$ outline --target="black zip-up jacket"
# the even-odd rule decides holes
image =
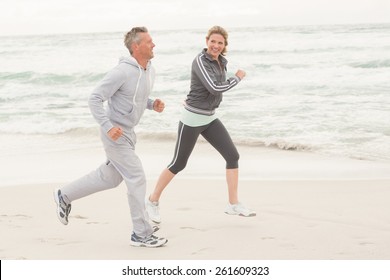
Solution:
[[[190,91],[184,105],[186,109],[192,112],[205,115],[212,115],[215,113],[215,109],[218,108],[222,100],[222,93],[236,86],[241,80],[236,76],[226,79],[226,71],[227,59],[221,55],[218,57],[220,64],[207,53],[207,49],[204,49],[194,60],[192,64],[191,81]]]

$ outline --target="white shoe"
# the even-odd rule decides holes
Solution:
[[[149,216],[150,220],[157,224],[161,223],[161,218],[159,212],[159,202],[151,202],[148,197],[145,201],[146,210]]]
[[[249,209],[242,204],[241,203],[233,204],[228,203],[228,204],[225,210],[225,213],[231,215],[237,215],[247,217],[251,217],[256,216],[256,212],[250,209]]]

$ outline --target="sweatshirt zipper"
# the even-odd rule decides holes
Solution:
[[[142,70],[141,67],[138,66],[139,72],[139,76],[137,82],[135,91],[133,99],[133,104],[136,105],[137,105],[136,102],[136,96],[138,92],[139,85],[141,78],[142,74]]]

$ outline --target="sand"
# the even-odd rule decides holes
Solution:
[[[126,194],[126,186],[122,183],[118,188],[95,194],[73,202],[69,225],[65,226],[58,221],[52,194],[53,188],[65,184],[94,169],[104,160],[104,153],[97,138],[90,142],[78,139],[77,148],[67,144],[75,140],[56,137],[45,139],[39,147],[27,148],[20,137],[16,142],[12,142],[12,136],[3,136],[2,141],[15,145],[2,150],[0,167],[2,171],[0,186],[0,230],[1,234],[0,259],[5,260],[245,260],[390,260],[390,163],[338,158],[306,152],[280,150],[258,147],[238,147],[241,155],[239,195],[242,202],[257,212],[257,217],[247,218],[227,215],[223,212],[227,199],[227,191],[224,175],[224,161],[207,143],[198,143],[187,167],[168,187],[161,200],[162,223],[158,235],[166,237],[169,241],[164,247],[151,249],[130,247],[129,242],[132,228]],[[148,181],[148,193],[152,190],[160,172],[170,162],[175,142],[140,139],[136,149],[143,162]],[[40,136],[31,136],[36,144]]]

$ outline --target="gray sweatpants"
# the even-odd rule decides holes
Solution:
[[[116,143],[110,139],[103,132],[101,136],[108,161],[95,170],[73,182],[61,188],[61,192],[69,202],[73,201],[97,192],[117,187],[124,179],[127,187],[127,194],[133,226],[133,230],[139,237],[148,237],[154,232],[148,220],[149,218],[145,208],[146,180],[142,164],[139,158],[135,153],[134,148],[124,137],[119,138]]]

